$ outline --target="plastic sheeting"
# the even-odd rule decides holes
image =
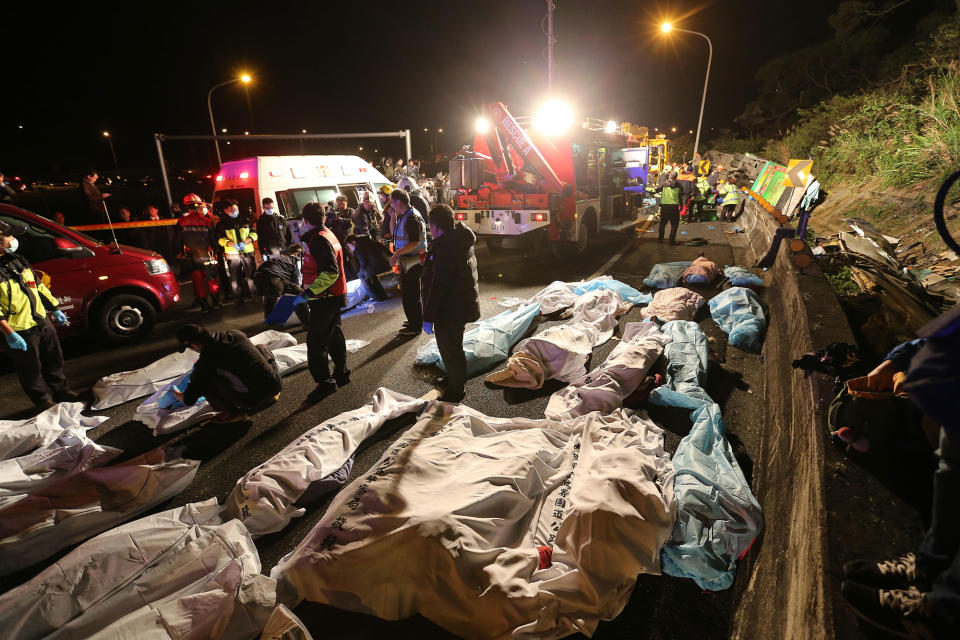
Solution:
[[[468,376],[489,368],[507,359],[510,349],[527,331],[541,309],[539,303],[533,303],[514,310],[507,310],[491,318],[481,321],[475,326],[464,333],[463,346],[466,357],[467,371]],[[428,343],[418,349],[416,363],[423,365],[436,364],[441,370],[445,370],[437,345],[436,339],[432,338]]]
[[[591,636],[600,619],[613,619],[626,605],[638,574],[659,572],[659,552],[674,527],[673,468],[663,448],[663,432],[651,422],[619,411],[605,416],[595,413],[564,422],[515,418],[491,418],[462,406],[436,403],[399,439],[370,472],[339,493],[319,523],[290,555],[282,559],[271,575],[310,600],[393,620],[419,613],[460,637],[524,637],[557,638],[579,631]]]
[[[655,264],[652,268],[650,273],[643,281],[644,285],[653,288],[664,289],[675,287],[679,282],[683,273],[693,263],[690,261],[677,261],[679,262],[661,263]]]
[[[730,282],[731,286],[740,286],[744,287],[753,286],[762,286],[763,282],[762,278],[743,267],[739,266],[726,266],[724,269],[724,275]]]
[[[655,317],[662,322],[668,322],[676,320],[692,320],[705,301],[699,294],[683,287],[676,287],[663,290],[656,293],[651,304],[641,309],[641,316],[645,318],[651,318]]]
[[[709,343],[706,335],[695,322],[679,320],[666,323],[661,329],[662,333],[671,339],[664,349],[667,364],[665,384],[651,391],[649,397],[649,402],[656,405],[694,409],[713,402],[702,386],[706,378],[709,354]]]
[[[102,466],[123,452],[119,449],[98,445],[87,437],[83,429],[63,430],[55,441],[23,456],[0,461],[0,506],[55,483],[64,478],[90,468]]]
[[[570,419],[594,411],[609,412],[621,406],[623,401],[643,380],[647,373],[662,353],[664,345],[669,342],[669,338],[661,333],[654,323],[627,323],[620,341],[601,366],[573,381],[566,387],[552,395],[545,410],[546,417],[558,420]]]
[[[616,292],[622,299],[635,305],[647,304],[653,299],[650,294],[641,292],[620,281],[607,277],[598,277],[576,287],[573,291],[574,294],[581,295],[587,292],[595,290],[610,290]]]
[[[582,281],[578,282],[568,283],[560,281],[555,281],[530,298],[526,300],[525,304],[540,304],[540,314],[549,315],[566,308],[572,305],[578,296],[573,290],[584,284]]]
[[[182,353],[176,351],[140,369],[111,374],[100,379],[93,387],[95,400],[90,408],[99,410],[118,405],[137,398],[152,395],[174,380],[191,370],[198,357],[198,353],[188,350]],[[296,338],[287,333],[268,330],[250,337],[253,344],[265,346],[271,350],[298,344]]]
[[[268,460],[250,471],[242,477],[224,503],[223,510],[225,517],[241,519],[254,537],[280,531],[294,518],[304,515],[303,504],[343,485],[349,477],[349,468],[346,473],[336,474],[351,460],[359,445],[389,420],[422,409],[427,402],[393,392],[385,388],[378,388],[371,402],[357,409],[340,414],[309,430]]]
[[[280,604],[273,611],[261,635],[260,640],[314,640],[302,621],[284,605]]]
[[[697,284],[709,284],[715,280],[719,272],[717,265],[712,261],[701,255],[693,261],[689,267],[683,273],[682,278],[686,283]]]
[[[569,382],[586,373],[586,364],[594,347],[598,333],[594,327],[587,325],[561,324],[550,327],[519,343],[510,357],[505,369],[492,373],[486,377],[484,381],[504,387],[535,389],[541,388],[546,380],[553,379]]]
[[[759,299],[752,290],[742,287],[731,287],[710,300],[709,307],[713,318],[717,323],[729,336],[729,342],[740,349],[757,353],[761,351],[767,322]]]
[[[570,316],[567,324],[572,326],[581,325],[590,326],[596,330],[596,335],[594,339],[594,346],[598,346],[608,341],[613,335],[614,331],[618,326],[617,317],[626,313],[633,307],[632,303],[625,301],[616,291],[600,289],[588,292],[578,296],[573,305],[563,316]]]
[[[215,497],[203,502],[194,503],[145,517],[107,531],[87,541],[25,583],[0,596],[0,628],[6,629],[7,636],[25,640],[36,640],[47,637],[62,627],[64,635],[84,627],[89,621],[83,618],[87,612],[95,613],[103,610],[102,603],[108,602],[145,572],[147,568],[159,564],[220,524],[220,508]],[[117,607],[115,603],[108,608],[116,617],[129,612]]]
[[[62,549],[106,530],[176,495],[192,482],[200,462],[181,458],[160,447],[121,464],[83,471],[33,493],[13,503],[0,507],[0,575],[6,575],[40,561]]]
[[[21,456],[37,448],[46,446],[57,440],[66,429],[90,429],[108,420],[109,416],[83,416],[84,404],[79,402],[73,403],[59,403],[33,417],[23,420],[0,420],[0,461]]]
[[[153,430],[155,435],[164,435],[177,432],[198,424],[214,416],[216,412],[204,399],[195,404],[186,406],[179,402],[171,404],[164,398],[169,394],[172,387],[185,388],[184,380],[191,374],[191,370],[162,387],[143,402],[135,411],[133,419],[141,422]],[[256,344],[264,344],[253,339],[266,334],[273,334],[286,337],[293,341],[293,345],[288,345],[289,340],[273,340],[263,345],[270,348],[277,364],[280,375],[286,375],[307,368],[307,344],[296,344],[296,339],[285,333],[273,331],[266,331],[251,339]]]
[[[726,427],[717,404],[708,404],[693,413],[693,426],[687,436],[682,439],[672,461],[676,470],[675,489],[679,510],[673,534],[662,553],[663,572],[674,576],[691,578],[703,589],[718,591],[731,587],[735,576],[736,561],[747,552],[762,528],[762,511],[724,435]]]

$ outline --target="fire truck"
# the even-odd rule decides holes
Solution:
[[[477,133],[473,146],[466,146],[450,162],[451,198],[455,219],[469,227],[495,252],[512,249],[541,250],[548,247],[557,255],[581,254],[602,229],[621,230],[632,226],[636,218],[638,200],[644,192],[652,156],[663,163],[663,154],[651,153],[646,128],[588,118],[579,126],[569,123],[544,122],[544,117],[514,117],[502,102],[489,104],[477,124]]]

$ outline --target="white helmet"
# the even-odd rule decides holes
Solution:
[[[398,188],[402,188],[409,193],[418,188],[415,182],[408,176],[404,175],[398,180],[397,184]]]

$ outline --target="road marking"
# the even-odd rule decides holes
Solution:
[[[622,258],[624,254],[630,246],[630,243],[628,243],[587,279],[589,280],[593,279],[601,275]],[[645,222],[645,225],[651,222],[655,218],[651,213]]]

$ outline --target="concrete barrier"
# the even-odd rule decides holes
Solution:
[[[783,246],[773,267],[765,274],[766,302],[769,306],[769,325],[763,350],[764,370],[764,428],[753,477],[753,489],[764,510],[765,528],[759,546],[740,565],[737,587],[739,601],[731,627],[731,637],[744,638],[833,639],[834,631],[828,569],[827,523],[823,471],[827,408],[833,396],[830,381],[824,376],[806,377],[790,363],[802,354],[834,342],[856,343],[836,297],[816,264],[800,273],[790,262],[788,250]],[[745,229],[749,252],[755,262],[766,253],[778,224],[757,203],[747,200],[737,225]]]

